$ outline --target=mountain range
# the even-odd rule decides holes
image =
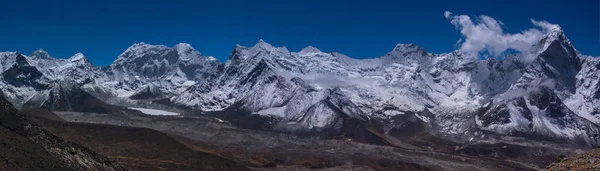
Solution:
[[[561,28],[557,27],[527,51],[501,58],[485,58],[457,51],[440,54],[431,53],[414,44],[399,44],[383,56],[370,59],[357,59],[335,52],[323,52],[311,45],[298,52],[290,52],[286,47],[275,47],[262,40],[252,47],[236,45],[227,61],[222,63],[213,57],[203,55],[188,44],[180,43],[173,47],[137,43],[128,48],[109,66],[93,66],[83,54],[79,53],[67,59],[56,59],[41,49],[27,55],[16,52],[0,52],[0,88],[4,97],[18,108],[42,107],[54,110],[103,113],[112,110],[104,108],[97,111],[87,104],[105,103],[127,107],[150,106],[155,108],[184,110],[194,114],[220,117],[245,127],[300,134],[333,135],[346,134],[348,124],[356,121],[368,130],[376,129],[386,137],[399,129],[418,130],[455,142],[466,143],[525,140],[532,139],[565,143],[581,146],[597,146],[600,142],[600,84],[600,59],[580,54],[572,45]]]

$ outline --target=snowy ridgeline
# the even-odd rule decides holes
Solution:
[[[70,79],[82,89],[94,96],[104,99],[159,100],[169,105],[209,112],[240,108],[251,113],[276,118],[278,124],[285,123],[301,130],[323,130],[336,127],[344,115],[361,119],[376,119],[391,120],[394,116],[431,110],[435,118],[418,117],[425,122],[440,125],[442,133],[459,134],[473,128],[493,131],[502,134],[515,134],[522,133],[573,139],[592,137],[598,132],[600,100],[600,59],[579,54],[561,30],[554,30],[529,50],[503,59],[483,59],[457,51],[443,54],[433,54],[414,44],[400,44],[383,56],[371,59],[354,59],[339,53],[322,52],[314,47],[308,47],[298,52],[290,52],[284,47],[274,47],[262,40],[252,47],[236,46],[228,60],[222,63],[193,49],[189,44],[179,44],[173,47],[140,43],[130,47],[108,67],[93,67],[81,53],[68,60],[54,59],[41,50],[27,56],[14,53],[0,53],[2,79],[0,86],[3,95],[19,106],[30,100],[37,93],[41,100],[51,96],[58,96],[47,91],[54,83]],[[177,113],[141,108],[130,108],[152,115],[178,115]],[[564,130],[573,130],[577,135],[563,135]],[[540,119],[552,121],[544,124],[537,124]]]
[[[137,110],[145,114],[152,115],[171,115],[169,116],[179,115],[179,113],[170,112],[166,111],[153,109],[143,108],[135,108],[131,107],[128,109]]]

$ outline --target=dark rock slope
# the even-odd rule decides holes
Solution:
[[[8,101],[1,97],[0,99],[0,170],[61,170],[65,171],[72,170],[107,170],[111,171],[120,170],[128,170],[113,161],[79,145],[65,140],[50,133],[18,112]]]
[[[203,152],[192,149],[176,140],[167,134],[151,129],[84,123],[74,123],[65,121],[52,112],[45,109],[38,108],[36,109],[27,109],[21,110],[24,114],[32,118],[40,123],[51,132],[70,141],[76,142],[99,153],[117,161],[129,169],[134,170],[146,171],[177,170],[187,171],[192,170],[222,170],[243,171],[250,170],[233,161]]]

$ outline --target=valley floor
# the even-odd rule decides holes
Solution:
[[[211,117],[177,116],[155,116],[139,114],[129,114],[125,116],[102,114],[67,112],[53,112],[61,118],[69,122],[76,122],[78,123],[44,124],[48,129],[61,136],[84,145],[98,146],[90,143],[93,139],[78,138],[84,132],[68,134],[63,130],[81,131],[81,129],[69,128],[76,124],[99,125],[114,125],[120,127],[129,127],[148,128],[166,133],[177,142],[186,146],[194,151],[212,154],[216,156],[234,161],[240,165],[246,166],[254,170],[304,170],[308,169],[331,170],[539,170],[537,166],[487,157],[475,157],[438,152],[430,150],[408,149],[363,143],[348,139],[328,139],[299,137],[286,134],[253,130],[240,129],[228,123]],[[148,133],[141,132],[124,135],[114,131],[115,135],[98,131],[96,129],[105,129],[106,126],[86,126],[88,132],[97,132],[98,136],[113,137],[126,136],[144,138]],[[146,141],[138,140],[132,143],[150,143],[166,138],[161,136],[155,137],[147,137]],[[105,152],[112,146],[104,143],[105,149],[94,149],[110,157],[114,152]],[[137,162],[124,158],[122,153],[119,157],[111,156],[118,160],[129,162]],[[157,149],[166,150],[171,147],[157,147]],[[168,163],[163,163],[162,166],[167,167]],[[182,164],[176,167],[182,168]]]

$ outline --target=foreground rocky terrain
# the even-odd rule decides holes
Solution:
[[[20,113],[7,101],[0,96],[0,152],[0,159],[2,159],[2,163],[0,163],[0,170],[98,170],[105,170],[110,171],[127,170],[125,167],[87,148],[54,135]]]
[[[567,157],[562,157],[558,158],[556,162],[552,163],[551,165],[546,168],[546,170],[552,171],[573,170],[599,170],[600,168],[600,162],[597,160],[600,160],[600,149],[597,148],[585,153],[571,156]]]
[[[47,129],[52,133],[71,141],[76,142],[116,161],[131,170],[241,170],[250,170],[232,161],[192,149],[177,141],[173,138],[166,134],[152,129],[117,126],[102,124],[72,123],[64,120],[50,111],[43,109],[27,109],[22,112],[40,122],[43,127]]]

